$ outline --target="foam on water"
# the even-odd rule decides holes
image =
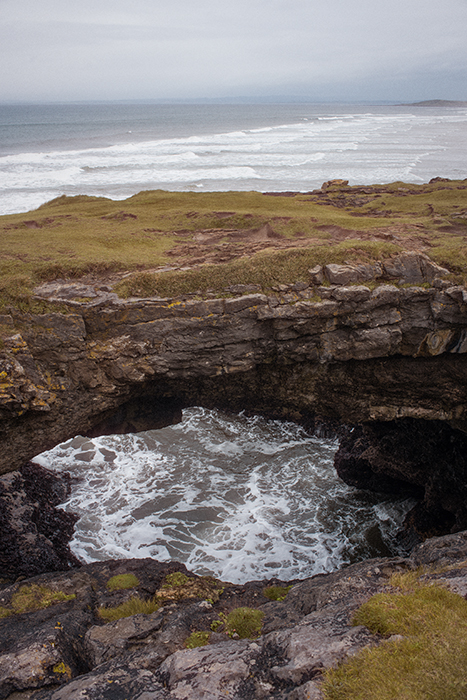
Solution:
[[[302,115],[293,109],[293,121],[263,127],[238,129],[217,133],[212,123],[212,134],[201,123],[194,126],[199,132],[171,138],[149,138],[150,126],[135,139],[128,129],[116,144],[103,147],[55,149],[7,154],[0,158],[0,214],[22,211],[62,194],[104,195],[121,200],[144,189],[188,190],[203,187],[212,190],[307,191],[321,185],[324,180],[346,177],[353,184],[371,184],[397,181],[422,182],[436,176],[463,178],[467,175],[467,109],[415,111],[407,107],[374,108],[371,112],[356,108],[348,113],[342,113],[342,107],[336,107],[337,114],[318,114],[319,106],[304,105]],[[272,118],[275,106],[270,106],[264,117]],[[160,125],[153,133],[164,133]],[[165,127],[168,134],[171,128],[168,122]]]
[[[80,515],[72,545],[73,550],[84,562],[112,558],[150,556],[163,561],[174,559],[184,562],[192,571],[238,582],[275,575],[284,579],[307,576],[335,569],[344,563],[369,556],[388,553],[394,548],[393,536],[411,502],[402,500],[395,502],[350,488],[337,479],[332,464],[337,442],[312,436],[294,424],[224,414],[199,408],[185,410],[182,423],[160,430],[134,435],[101,437],[90,440],[78,437],[35,459],[45,466],[68,471],[74,476],[73,492],[64,507]]]

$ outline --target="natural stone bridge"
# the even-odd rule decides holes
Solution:
[[[178,420],[183,407],[193,405],[250,411],[312,424],[315,419],[350,424],[392,422],[401,418],[443,422],[462,431],[467,425],[467,294],[463,288],[432,278],[433,286],[398,287],[390,284],[343,286],[337,283],[318,287],[322,274],[318,269],[312,273],[309,285],[301,283],[281,288],[271,296],[258,293],[233,295],[205,300],[120,299],[108,290],[63,283],[41,288],[37,294],[61,306],[60,313],[26,314],[14,311],[0,319],[7,332],[2,353],[0,428],[2,432],[1,471],[13,470],[37,454],[77,434],[92,435],[158,428]],[[399,479],[398,467],[385,465],[380,469]],[[359,481],[346,473],[351,484]]]

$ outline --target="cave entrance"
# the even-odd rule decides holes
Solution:
[[[45,467],[71,472],[73,478],[73,492],[64,507],[80,515],[72,547],[76,555],[83,560],[150,556],[163,561],[173,559],[184,562],[192,571],[236,582],[274,576],[286,580],[304,577],[339,568],[342,564],[374,556],[391,554],[397,550],[394,537],[413,501],[403,498],[395,499],[349,487],[337,477],[332,461],[339,444],[336,439],[317,436],[294,423],[194,407],[182,410],[181,422],[164,428],[136,433],[74,438],[35,459]]]

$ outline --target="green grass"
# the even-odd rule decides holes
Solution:
[[[212,577],[207,576],[201,577],[190,577],[181,572],[173,572],[165,577],[161,587],[156,594],[157,598],[166,602],[194,598],[204,599],[211,603],[217,602],[224,591],[224,589],[217,580]]]
[[[264,613],[259,610],[246,607],[239,607],[230,612],[225,618],[224,624],[226,633],[231,637],[235,636],[237,638],[244,639],[248,638],[253,639],[257,638],[261,632]]]
[[[282,586],[269,586],[263,590],[263,595],[273,601],[281,601],[285,599],[292,586],[291,585],[286,587]]]
[[[467,601],[443,587],[422,582],[419,571],[390,581],[393,586],[398,585],[398,590],[374,596],[358,610],[353,620],[353,624],[366,626],[370,631],[389,638],[377,647],[366,649],[337,668],[326,672],[323,688],[326,700],[464,700],[467,696],[467,678],[465,671],[467,664]],[[394,639],[390,639],[394,635],[400,635]]]
[[[256,284],[266,293],[275,285],[309,280],[308,270],[318,264],[335,263],[343,263],[347,261],[374,261],[386,258],[402,250],[399,246],[385,242],[361,241],[346,241],[332,246],[312,246],[302,249],[291,249],[274,252],[262,252],[253,256],[218,265],[206,265],[187,271],[175,271],[156,274],[145,272],[137,273],[117,284],[114,289],[123,298],[134,296],[150,296],[173,297],[190,293],[198,293],[203,294],[208,291],[222,293],[228,284]]]
[[[143,273],[174,262],[168,252],[188,242],[193,245],[195,232],[204,229],[251,231],[269,223],[276,233],[293,242],[297,235],[305,242],[310,239],[309,247],[244,257],[222,265],[212,265],[185,273],[169,273],[155,277],[139,274],[118,286],[121,295],[146,294],[173,295],[213,289],[217,291],[232,283],[257,283],[265,290],[274,284],[301,281],[307,268],[319,263],[379,259],[404,249],[407,238],[421,237],[430,257],[462,275],[467,273],[466,219],[467,195],[465,180],[427,185],[409,185],[399,182],[371,188],[345,187],[331,188],[324,196],[299,194],[293,197],[273,197],[254,192],[177,193],[160,191],[142,192],[123,201],[114,201],[101,197],[59,197],[31,212],[0,217],[0,311],[13,305],[23,311],[41,312],[44,304],[33,299],[32,290],[39,282],[57,279],[79,279],[86,275],[100,276],[125,272]],[[397,241],[361,240],[361,235],[385,232],[397,232]],[[329,227],[338,227],[354,233],[352,239],[340,243],[332,237]],[[240,255],[237,242],[224,238],[223,243],[233,255]],[[456,233],[441,230],[451,225],[456,225]]]
[[[209,643],[209,639],[210,633],[207,631],[198,631],[192,633],[185,641],[184,646],[188,649],[192,649],[203,646],[207,645]]]
[[[106,585],[107,589],[111,591],[118,590],[130,589],[135,587],[139,585],[139,580],[135,575],[130,573],[131,574],[121,574],[111,577],[108,581]]]
[[[180,587],[194,582],[194,580],[189,577],[181,572],[176,572],[167,575],[164,582],[163,587],[164,588]]]
[[[46,586],[42,586],[37,584],[24,585],[16,591],[11,598],[10,607],[0,606],[0,618],[14,614],[18,614],[32,612],[49,607],[58,603],[72,600],[76,598],[76,594],[65,594],[64,592],[54,590]]]
[[[155,599],[156,598],[145,600],[137,596],[135,596],[117,606],[100,607],[98,614],[105,622],[115,621],[119,619],[132,616],[138,614],[150,614],[156,612],[160,607],[160,602]]]

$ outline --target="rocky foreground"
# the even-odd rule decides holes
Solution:
[[[458,594],[467,595],[467,532],[427,540],[407,558],[373,559],[327,575],[320,575],[295,583],[283,601],[269,601],[264,593],[272,581],[255,582],[236,586],[194,576],[178,563],[165,564],[149,559],[99,562],[66,572],[45,574],[4,588],[1,594],[1,605],[8,608],[17,592],[31,586],[45,587],[71,598],[36,611],[13,614],[0,620],[0,698],[59,700],[78,698],[121,700],[219,700],[226,698],[299,700],[323,698],[320,688],[323,671],[368,645],[385,643],[362,626],[351,627],[350,619],[356,608],[376,593],[388,589],[389,577],[396,572],[436,564],[438,573],[426,574],[427,579],[442,581]],[[226,614],[240,607],[254,608],[263,613],[261,636],[243,639],[224,633],[222,622]],[[114,606],[136,595],[146,598],[157,596],[163,605],[153,614],[139,614],[106,623],[99,616],[100,606]],[[107,585],[111,578],[123,574],[134,574],[139,584],[130,590],[109,592]],[[205,632],[203,647],[185,648],[193,632]],[[168,587],[164,583],[175,572],[181,572],[181,585]]]
[[[82,565],[68,551],[73,516],[65,514],[62,524],[52,502],[66,494],[67,484],[41,467],[31,466],[1,478],[0,510],[3,524],[10,523],[10,537],[2,540],[0,559],[3,573],[21,576],[14,584],[4,580],[0,593],[0,698],[46,700],[77,698],[122,700],[220,700],[227,697],[242,700],[264,699],[299,700],[323,698],[321,688],[323,672],[366,646],[385,642],[363,626],[351,626],[352,613],[375,593],[390,589],[390,575],[422,567],[426,581],[439,581],[461,596],[467,596],[467,531],[431,539],[416,547],[408,558],[379,558],[355,564],[333,573],[290,582],[273,579],[237,585],[194,575],[178,562],[161,563],[151,559],[114,560]],[[111,621],[104,614],[130,601],[138,606],[152,605],[153,612],[126,611],[127,616]],[[247,619],[246,627],[229,625],[229,616],[240,608]],[[32,500],[28,491],[32,479],[38,484]],[[46,572],[58,562],[62,571]],[[27,579],[28,572],[45,571]]]

